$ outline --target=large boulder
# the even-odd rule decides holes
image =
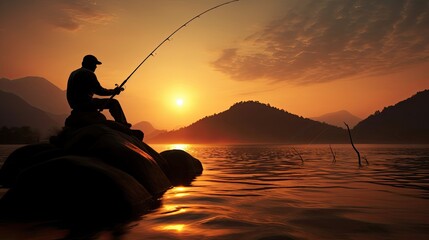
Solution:
[[[28,145],[18,149],[9,156],[0,170],[0,184],[11,189],[0,199],[0,215],[9,216],[13,215],[55,218],[61,218],[78,217],[82,215],[88,215],[106,218],[111,217],[115,219],[119,217],[125,217],[140,213],[171,187],[178,184],[188,184],[202,172],[202,163],[184,151],[168,151],[160,154],[143,142],[135,134],[120,127],[110,121],[106,121],[79,127],[67,127],[49,143]]]
[[[203,167],[200,161],[188,153],[182,150],[175,149],[171,150],[167,150],[160,153],[163,158],[167,160],[169,168],[167,175],[168,175],[171,182],[175,185],[188,185],[194,180],[196,176],[202,174]]]
[[[100,159],[107,164],[119,169],[127,173],[133,177],[149,191],[152,195],[160,195],[172,186],[172,185],[162,169],[167,167],[165,160],[159,154],[154,151],[148,152],[149,146],[144,144],[136,138],[120,131],[115,130],[108,126],[101,124],[96,124],[73,130],[68,133],[67,139],[61,147],[67,152],[84,156],[94,157]]]
[[[2,215],[29,218],[34,217],[52,219],[62,218],[73,219],[99,219],[103,220],[112,219],[124,219],[143,212],[152,198],[150,193],[132,177],[124,172],[106,164],[95,158],[68,155],[63,157],[55,158],[28,168],[22,172],[14,185],[2,198],[0,208]]]
[[[53,158],[65,155],[64,150],[52,144],[48,143],[43,143],[39,144],[33,144],[24,146],[16,150],[10,154],[0,169],[0,183],[3,187],[10,188],[14,186],[20,173],[26,169],[32,167],[37,164],[42,163]]]

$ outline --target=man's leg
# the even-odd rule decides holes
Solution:
[[[109,111],[112,116],[115,120],[115,121],[125,125],[131,128],[131,124],[128,123],[126,119],[125,115],[120,104],[118,100],[114,99],[93,99],[93,103],[97,106],[98,109],[109,109]]]

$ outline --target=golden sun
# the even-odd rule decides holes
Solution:
[[[182,107],[184,103],[183,99],[179,98],[177,99],[176,100],[176,104],[178,107]]]

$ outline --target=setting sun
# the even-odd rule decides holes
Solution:
[[[176,100],[176,105],[180,107],[182,107],[184,103],[183,99],[179,98],[177,99]]]

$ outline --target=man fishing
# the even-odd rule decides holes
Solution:
[[[117,87],[113,89],[106,89],[102,87],[94,73],[98,65],[102,64],[94,55],[85,55],[82,62],[82,67],[72,72],[69,77],[67,85],[67,99],[69,104],[73,111],[84,112],[92,112],[105,109],[108,109],[115,121],[129,128],[132,126],[127,121],[124,113],[120,104],[116,99],[110,98],[93,98],[94,94],[101,96],[110,96],[117,95],[125,89],[121,87]]]
[[[94,55],[86,55],[83,60],[82,64],[82,68],[73,71],[69,77],[67,89],[67,99],[69,104],[73,111],[84,112],[91,112],[99,110],[108,109],[116,122],[120,123],[129,128],[132,126],[126,120],[120,104],[114,97],[124,90],[123,87],[131,77],[149,57],[153,56],[156,51],[176,33],[183,28],[187,26],[190,22],[215,9],[231,3],[239,1],[240,0],[231,0],[208,9],[193,17],[175,30],[158,45],[146,57],[116,89],[105,89],[100,85],[94,72],[97,67],[101,63]],[[110,96],[110,98],[99,99],[92,96],[95,94],[102,96]]]

